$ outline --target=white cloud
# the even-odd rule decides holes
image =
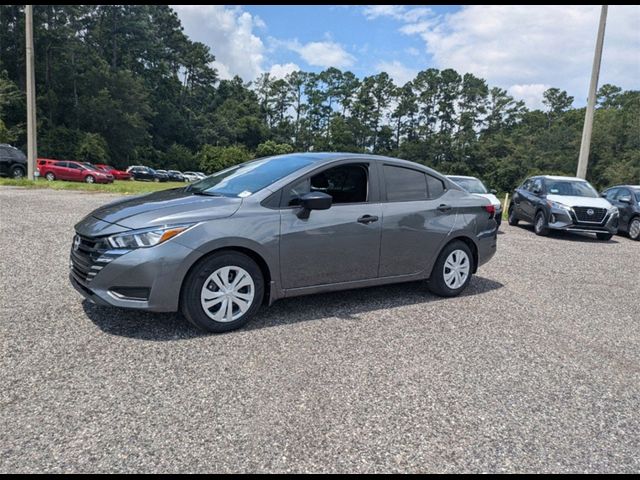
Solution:
[[[417,75],[418,71],[405,66],[399,61],[395,60],[390,62],[384,61],[376,64],[376,70],[387,72],[397,86],[402,86],[409,81],[411,81]]]
[[[435,65],[440,68],[453,68],[461,72],[470,72],[486,79],[490,83],[527,96],[527,103],[530,108],[540,104],[536,96],[540,85],[558,87],[565,90],[576,99],[576,105],[584,105],[589,83],[600,11],[600,6],[474,6],[466,6],[454,13],[439,16],[415,15],[413,21],[406,16],[409,9],[394,6],[376,9],[365,8],[364,13],[368,18],[387,16],[402,21],[400,32],[409,35],[417,35],[425,41],[427,51],[433,58]],[[612,83],[627,89],[637,89],[640,85],[640,33],[640,9],[636,6],[613,6],[609,9],[599,84]]]
[[[414,22],[432,15],[433,11],[426,7],[413,7],[409,8],[401,5],[372,5],[364,7],[364,15],[371,20],[385,16],[408,22]]]
[[[263,70],[263,64],[265,60],[264,52],[265,48],[261,38],[254,33],[255,28],[266,28],[264,23],[259,17],[254,16],[238,7],[227,7],[219,5],[172,5],[173,9],[177,12],[187,34],[192,40],[201,42],[209,46],[216,59],[213,65],[218,71],[221,78],[231,78],[235,75],[239,75],[246,81],[254,80]]]
[[[302,44],[297,40],[281,42],[285,47],[299,54],[306,63],[313,66],[342,68],[352,66],[355,61],[355,57],[349,53],[339,44],[330,40],[313,42]]]
[[[542,103],[544,91],[552,87],[550,85],[542,84],[527,84],[525,85],[513,85],[507,89],[508,94],[517,99],[523,100],[528,107],[532,109],[544,109],[544,105]]]
[[[284,64],[276,64],[272,65],[269,71],[271,77],[278,79],[282,79],[287,75],[295,71],[299,71],[300,67],[294,63],[288,63]]]

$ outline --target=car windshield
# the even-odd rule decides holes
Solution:
[[[465,190],[470,193],[479,194],[484,194],[488,193],[488,192],[485,186],[479,179],[475,178],[449,177],[451,180],[460,186]]]
[[[595,198],[599,197],[597,192],[588,182],[584,181],[558,180],[547,180],[547,189],[549,194],[565,196],[574,196]]]
[[[636,190],[635,193],[635,197],[637,202],[640,203],[640,190]]]
[[[260,190],[278,180],[292,173],[313,163],[313,159],[300,156],[290,156],[288,157],[270,157],[248,162],[217,172],[191,185],[188,189],[197,193],[237,197],[246,197]]]

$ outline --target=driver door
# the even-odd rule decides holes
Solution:
[[[313,173],[283,188],[280,213],[281,224],[280,243],[280,260],[281,282],[284,289],[291,289],[378,278],[381,225],[381,207],[378,201],[378,181],[374,163],[360,162],[341,163]],[[312,210],[308,218],[299,218],[299,198],[306,193],[316,191],[324,192],[332,196],[333,202],[329,210]]]

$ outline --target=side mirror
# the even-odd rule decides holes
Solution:
[[[496,194],[498,193],[496,189],[492,189],[491,188],[490,193],[495,195]]]
[[[603,198],[606,198],[607,197],[607,193],[605,192],[604,192],[599,195]]]
[[[619,202],[630,204],[632,203],[631,198],[630,196],[626,195],[627,196],[623,196],[618,199]]]
[[[311,192],[300,197],[300,205],[301,207],[297,214],[298,218],[303,219],[309,218],[310,210],[326,210],[330,208],[332,204],[332,197],[326,193],[320,192]]]
[[[533,192],[535,195],[539,195],[541,192],[541,190],[537,188],[535,188],[534,190],[533,188]]]

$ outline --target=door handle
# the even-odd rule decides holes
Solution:
[[[442,212],[446,212],[450,211],[452,207],[450,205],[444,204],[442,204],[438,206],[437,209],[438,210]]]
[[[359,218],[358,218],[357,222],[359,223],[366,224],[364,225],[378,221],[378,217],[376,216],[369,215],[365,215]]]

